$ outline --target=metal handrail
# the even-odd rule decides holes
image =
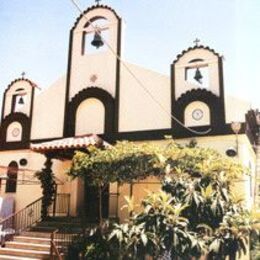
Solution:
[[[38,202],[44,198],[42,197],[33,202],[29,204],[24,208],[12,214],[4,219],[0,221],[0,226],[2,223],[3,222],[12,217],[18,214],[27,208],[28,208],[32,205]]]
[[[6,218],[0,222],[0,227],[1,245],[3,245],[4,244],[6,240],[10,240],[14,237],[12,236],[19,234],[23,231],[29,227],[30,227],[41,219],[41,213],[43,197],[42,197],[31,203],[24,208],[15,213],[14,213]]]
[[[59,251],[57,244],[55,242],[54,238],[56,233],[58,233],[59,229],[56,229],[55,231],[51,233],[50,248],[50,254],[51,260],[54,260],[57,256],[58,260],[62,260],[62,257]]]
[[[12,240],[13,236],[19,234],[23,231],[31,227],[36,223],[42,220],[42,213],[43,197],[42,197],[31,203],[24,208],[9,216],[1,221],[0,222],[0,241],[3,246],[6,240]],[[70,194],[56,194],[53,202],[48,211],[49,216],[55,216],[55,214],[60,215],[64,215],[68,216],[70,209]]]
[[[51,239],[50,244],[51,242],[50,251],[50,259],[56,259],[57,256],[58,260],[62,260],[63,259],[62,256],[66,255],[68,251],[69,246],[72,244],[74,236],[75,237],[80,234],[78,233],[71,233],[69,229],[70,228],[60,228],[62,229],[58,229],[51,233]]]

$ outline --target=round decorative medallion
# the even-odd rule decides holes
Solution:
[[[19,161],[19,162],[21,166],[26,166],[28,162],[27,159],[24,158]]]
[[[18,137],[20,133],[20,129],[18,128],[14,128],[12,131],[12,136],[14,137]]]
[[[203,111],[200,109],[194,109],[192,113],[192,116],[194,120],[198,121],[202,119],[203,115]]]

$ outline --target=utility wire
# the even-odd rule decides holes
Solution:
[[[102,40],[107,46],[115,57],[119,60],[124,67],[129,73],[136,81],[139,85],[150,97],[162,110],[176,122],[183,127],[192,133],[199,135],[205,135],[209,133],[212,129],[210,127],[208,130],[204,131],[197,131],[186,126],[178,119],[175,116],[168,112],[168,111],[154,96],[146,87],[142,82],[133,72],[128,66],[121,58],[107,41],[102,37],[101,33],[96,26],[94,26],[92,22],[88,19],[84,13],[84,12],[80,7],[75,0],[70,0],[79,12],[86,20],[90,25],[95,32],[96,33],[100,36]]]

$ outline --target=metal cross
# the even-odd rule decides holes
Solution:
[[[98,3],[102,0],[95,0],[95,1],[97,4],[98,5],[100,4]]]
[[[197,37],[193,42],[197,47],[198,45],[200,42],[200,41]]]
[[[23,72],[21,74],[22,78],[24,78],[26,74],[27,73]]]

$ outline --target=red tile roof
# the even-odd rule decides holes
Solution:
[[[81,148],[86,148],[91,145],[99,146],[103,145],[105,146],[109,146],[109,144],[104,141],[99,137],[96,135],[91,134],[93,135],[88,135],[72,137],[68,138],[58,139],[52,141],[39,143],[35,144],[31,144],[30,149],[36,152],[40,152],[58,150],[74,149]]]

